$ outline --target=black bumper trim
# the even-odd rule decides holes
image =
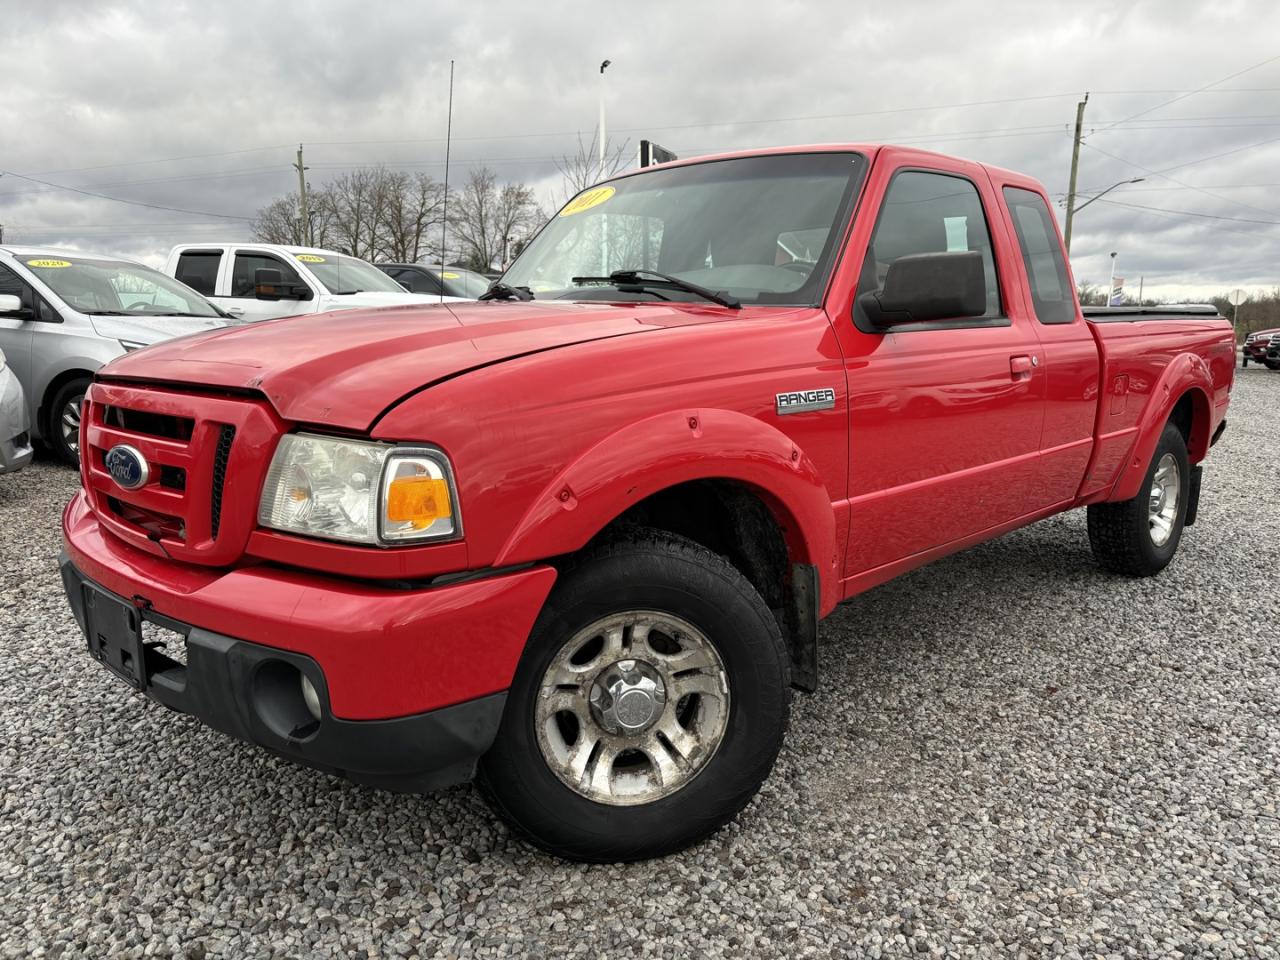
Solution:
[[[493,745],[508,695],[501,692],[421,714],[384,720],[351,721],[332,716],[324,674],[316,660],[304,655],[232,638],[170,619],[147,609],[138,609],[142,619],[186,636],[186,665],[148,648],[142,692],[149,698],[235,738],[255,744],[293,762],[375,787],[403,792],[427,792],[471,780],[478,760]],[[307,729],[284,730],[270,700],[274,693],[272,684],[261,679],[286,667],[291,667],[311,680],[319,695],[321,718]],[[85,601],[86,586],[107,593],[82,574],[64,553],[60,558],[61,578],[74,615],[87,640]],[[134,605],[126,598],[108,594],[123,603]]]

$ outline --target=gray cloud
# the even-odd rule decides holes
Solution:
[[[1156,295],[1189,295],[1280,284],[1280,139],[1280,60],[1115,127],[1108,126],[1279,53],[1280,9],[1262,0],[1232,3],[992,2],[979,5],[906,2],[871,9],[844,3],[493,3],[469,5],[310,3],[281,6],[258,3],[3,3],[0,168],[89,191],[197,212],[169,212],[102,200],[0,176],[0,217],[8,241],[71,245],[157,260],[176,241],[246,237],[246,221],[210,217],[211,212],[245,217],[296,185],[292,151],[304,141],[313,184],[360,164],[379,162],[442,175],[448,58],[457,60],[452,178],[483,161],[504,177],[532,183],[546,203],[560,195],[554,157],[573,150],[576,130],[588,138],[595,123],[599,60],[608,57],[609,132],[632,143],[647,135],[685,155],[767,145],[840,141],[896,141],[964,156],[1037,175],[1055,196],[1066,191],[1075,101],[1091,90],[1079,184],[1095,190],[1138,175],[1146,182],[1117,189],[1077,218],[1072,262],[1079,280],[1104,280],[1110,251],[1119,251],[1119,272]]]

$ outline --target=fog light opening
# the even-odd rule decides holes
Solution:
[[[300,674],[300,680],[301,690],[305,706],[315,720],[320,721],[322,717],[319,694],[312,682],[305,674]]]

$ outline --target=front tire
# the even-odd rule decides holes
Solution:
[[[1095,504],[1087,508],[1088,535],[1094,557],[1103,568],[1113,572],[1142,577],[1158,574],[1172,560],[1180,541],[1184,525],[1190,490],[1190,464],[1182,433],[1171,423],[1166,423],[1138,495],[1125,502]]]
[[[91,382],[87,377],[70,381],[59,388],[49,404],[45,434],[45,441],[58,459],[71,466],[79,466],[79,428],[83,401]]]
[[[782,743],[789,710],[789,659],[776,621],[755,589],[727,560],[689,540],[660,531],[639,529],[593,550],[563,574],[534,627],[511,688],[498,737],[480,765],[477,782],[493,809],[526,839],[557,856],[589,862],[633,861],[673,853],[713,833],[745,807],[768,775]]]

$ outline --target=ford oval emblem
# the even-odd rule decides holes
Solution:
[[[144,456],[135,448],[126,444],[121,444],[111,448],[104,457],[105,466],[115,482],[122,488],[128,490],[138,489],[146,484],[150,476],[150,468]]]

